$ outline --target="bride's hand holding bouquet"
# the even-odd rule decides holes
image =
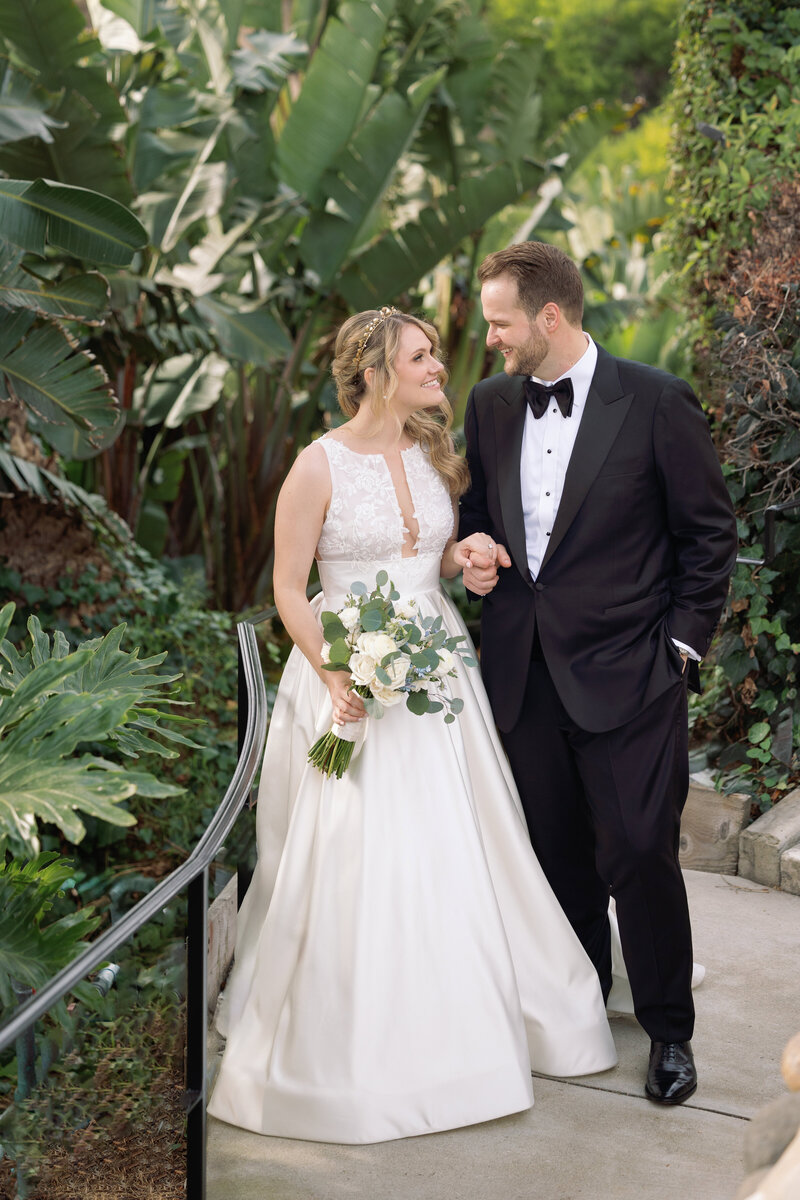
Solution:
[[[334,726],[313,745],[308,760],[326,774],[341,777],[366,736],[366,727],[359,706],[369,718],[381,719],[385,709],[405,701],[408,710],[419,715],[447,710],[444,721],[450,724],[463,706],[461,699],[447,695],[445,680],[456,675],[457,658],[466,666],[476,665],[462,644],[464,636],[448,637],[442,626],[442,617],[422,617],[413,598],[402,600],[384,570],[377,574],[375,589],[369,594],[365,584],[355,581],[343,607],[337,612],[324,611],[321,616],[323,630],[322,669],[334,673],[335,681],[329,685],[334,711]]]

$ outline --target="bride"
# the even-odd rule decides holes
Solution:
[[[617,1062],[597,976],[546,882],[530,844],[518,799],[477,670],[460,667],[451,691],[463,699],[463,711],[452,725],[440,713],[417,717],[400,703],[371,721],[347,674],[322,670],[320,611],[339,608],[356,580],[373,589],[377,573],[385,569],[402,599],[415,598],[423,616],[440,614],[450,635],[467,632],[438,580],[456,575],[471,558],[486,566],[495,549],[485,534],[456,541],[457,498],[467,485],[466,465],[452,449],[437,334],[431,325],[387,308],[356,314],[338,331],[333,372],[346,422],[302,451],[283,485],[276,512],[274,591],[279,612],[295,644],[284,671],[267,740],[258,804],[258,866],[240,914],[235,966],[226,993],[227,1044],[209,1110],[217,1118],[259,1133],[337,1143],[370,1143],[468,1125],[528,1109],[533,1103],[531,1070],[560,1077],[605,1071]],[[362,749],[341,779],[325,776],[307,762],[308,749],[334,723],[369,722]],[[308,603],[305,586],[315,556],[324,594]]]

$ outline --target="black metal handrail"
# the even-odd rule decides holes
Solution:
[[[209,868],[235,823],[255,778],[266,734],[267,718],[266,691],[256,642],[255,625],[276,615],[277,610],[272,608],[238,623],[239,691],[239,755],[233,777],[211,822],[188,858],[16,1011],[0,1029],[0,1051],[20,1038],[63,997],[183,891],[187,889],[187,1028],[186,1032],[187,1196],[192,1200],[204,1200],[205,1195],[207,930]]]

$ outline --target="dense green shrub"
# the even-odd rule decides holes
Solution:
[[[688,309],[695,319],[696,365],[713,418],[715,437],[726,467],[746,557],[762,558],[765,546],[765,512],[770,505],[792,505],[800,496],[800,252],[796,232],[800,215],[800,105],[799,9],[762,0],[688,0],[682,18],[674,72],[677,137],[673,154],[674,211],[669,225],[674,261],[682,276]],[[738,565],[716,654],[718,668],[708,695],[695,706],[696,733],[710,737],[725,787],[749,791],[760,807],[766,808],[800,779],[800,708],[797,679],[800,649],[800,508],[785,508],[777,522],[776,554],[766,567]]]

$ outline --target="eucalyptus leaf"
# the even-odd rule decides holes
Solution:
[[[330,663],[346,667],[349,661],[351,651],[344,638],[338,638],[331,644],[330,655]]]
[[[407,708],[416,715],[424,715],[428,710],[430,702],[427,693],[423,690],[418,691],[413,691],[409,693],[406,701]]]

